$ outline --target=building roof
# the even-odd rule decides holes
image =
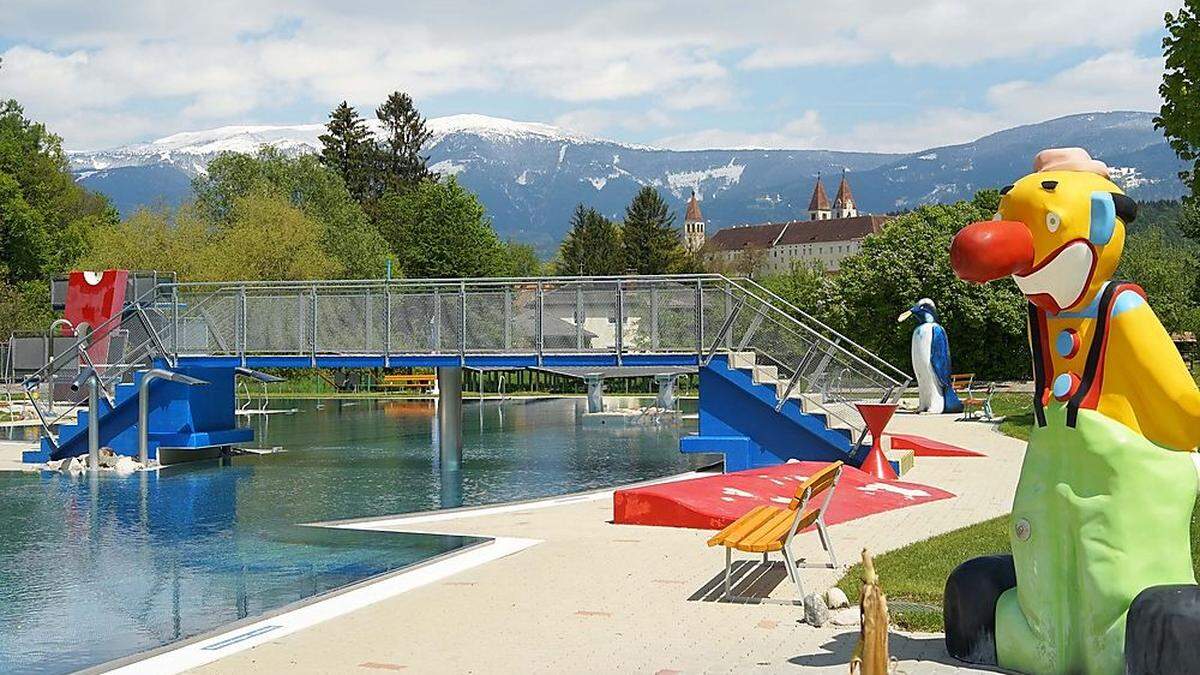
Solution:
[[[746,250],[763,249],[771,247],[779,237],[788,223],[767,223],[767,224],[743,226],[721,229],[708,239],[712,246],[720,250]]]
[[[844,206],[849,203],[853,203],[853,198],[845,172],[843,172],[834,203],[835,207],[839,207]]]
[[[704,220],[697,201],[695,191],[692,191],[691,197],[686,208],[685,222],[701,222]]]
[[[787,227],[778,241],[777,245],[787,245],[859,240],[870,234],[878,232],[889,217],[874,215],[863,215],[847,218],[801,221],[792,221]]]
[[[765,249],[777,245],[788,245],[859,240],[870,234],[878,232],[889,217],[873,215],[864,215],[848,218],[794,221],[727,228],[718,231],[709,240],[711,246],[718,250],[727,251]]]
[[[819,174],[818,174],[808,209],[809,211],[830,210],[830,203]]]

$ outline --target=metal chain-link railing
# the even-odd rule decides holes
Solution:
[[[682,355],[704,365],[716,353],[753,352],[758,363],[777,367],[779,408],[791,397],[863,435],[866,429],[852,401],[896,401],[908,384],[908,377],[865,349],[751,281],[711,275],[434,280],[368,280],[297,282],[208,282],[159,284],[150,298],[142,298],[25,382],[34,403],[56,393],[63,409],[39,407],[47,429],[84,400],[81,394],[63,390],[75,377],[81,364],[91,357],[104,382],[110,386],[164,351],[173,361],[186,356],[303,356],[316,365],[318,357],[346,355],[382,356],[385,364],[393,357],[409,355],[457,355],[464,364],[469,356],[499,354],[535,356],[539,366],[546,355],[607,354],[619,364],[628,356],[640,354]]]

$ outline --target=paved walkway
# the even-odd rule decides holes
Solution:
[[[539,544],[509,556],[222,659],[199,669],[205,672],[521,672],[774,672],[792,670],[845,674],[858,629],[828,625],[818,630],[801,623],[801,609],[780,605],[742,605],[712,601],[721,579],[723,553],[706,547],[707,531],[611,525],[611,498],[602,495],[550,508],[471,514],[437,522],[387,523],[386,529],[507,536],[541,540]],[[839,559],[855,561],[862,546],[880,552],[1008,512],[1025,444],[997,434],[989,425],[940,417],[901,415],[893,423],[893,431],[921,434],[988,453],[986,458],[920,458],[905,479],[949,489],[959,497],[880,514],[830,528]],[[941,635],[892,633],[891,646],[903,673],[968,672],[945,654]],[[833,584],[842,571],[810,569],[801,573],[808,589],[823,589]],[[824,560],[816,536],[806,536],[797,541],[798,554]],[[771,595],[788,598],[790,586],[781,582]],[[767,585],[784,579],[781,567]]]

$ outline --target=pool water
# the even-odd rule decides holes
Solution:
[[[299,408],[295,415],[250,416],[248,423],[256,428],[256,447],[281,446],[286,452],[180,465],[129,477],[74,478],[55,474],[0,473],[0,672],[69,672],[147,650],[403,567],[475,541],[464,537],[362,532],[300,526],[305,523],[546,496],[668,475],[697,466],[708,458],[682,455],[677,449],[681,426],[615,428],[579,425],[584,400],[564,399],[470,403],[464,406],[464,471],[445,480],[438,474],[434,404],[420,401],[330,400],[272,401],[270,408]]]

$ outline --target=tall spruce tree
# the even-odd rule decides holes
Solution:
[[[622,237],[626,269],[639,274],[660,274],[672,272],[684,255],[680,232],[674,226],[674,215],[656,189],[646,185],[637,194],[627,208],[622,231]]]
[[[428,156],[420,154],[423,147],[432,134],[426,127],[425,120],[416,108],[412,99],[408,94],[397,91],[392,93],[384,103],[376,109],[376,116],[383,126],[384,136],[377,144],[377,178],[380,191],[404,189],[412,186],[420,181],[434,176],[427,168]]]
[[[326,126],[327,132],[318,137],[323,146],[319,157],[322,164],[331,169],[341,177],[351,195],[360,203],[366,201],[371,195],[373,180],[373,167],[374,145],[371,132],[357,110],[343,101],[330,114]]]
[[[620,228],[593,208],[579,204],[571,217],[571,227],[560,246],[559,257],[555,264],[556,273],[565,276],[600,276],[621,274],[625,268]]]

